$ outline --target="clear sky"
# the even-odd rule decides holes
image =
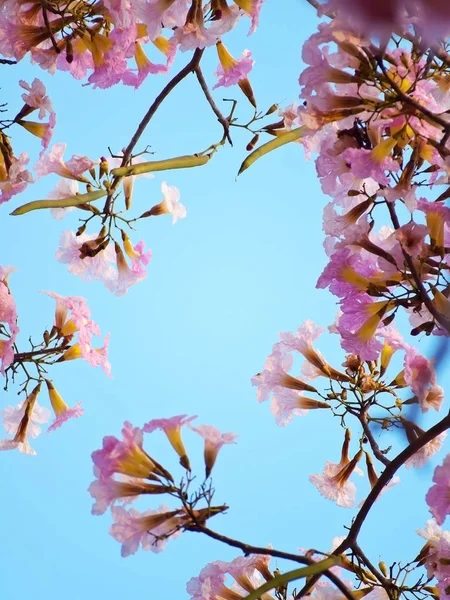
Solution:
[[[216,502],[230,504],[228,513],[209,522],[216,530],[252,543],[293,551],[300,547],[327,550],[334,536],[343,535],[356,511],[341,509],[321,498],[307,477],[322,470],[325,460],[338,461],[343,432],[331,416],[310,414],[278,429],[267,405],[258,405],[249,378],[261,369],[280,331],[294,330],[307,318],[325,326],[334,321],[335,301],[327,292],[313,287],[326,261],[322,248],[321,211],[327,199],[321,194],[313,162],[306,161],[300,147],[293,144],[261,160],[237,180],[236,175],[248,138],[235,134],[235,147],[221,150],[208,165],[197,170],[170,172],[137,183],[134,201],[144,211],[160,200],[160,182],[178,186],[189,216],[172,227],[169,216],[142,221],[132,241],[144,240],[154,253],[147,279],[117,299],[98,282],[84,284],[53,259],[61,231],[78,227],[73,213],[63,222],[54,221],[46,211],[13,218],[7,214],[20,203],[46,196],[57,180],[45,177],[0,210],[1,264],[18,267],[9,281],[18,304],[22,348],[26,349],[28,334],[39,336],[53,322],[54,302],[38,290],[85,296],[102,333],[111,332],[112,381],[80,361],[54,367],[50,376],[69,405],[82,399],[86,414],[50,435],[43,434],[33,445],[39,454],[34,458],[11,452],[0,453],[2,534],[0,600],[63,600],[142,598],[168,600],[186,599],[185,585],[208,561],[233,558],[238,552],[189,532],[171,542],[162,554],[143,552],[122,560],[118,543],[109,536],[110,516],[91,516],[91,499],[86,490],[92,479],[91,452],[100,447],[103,435],[118,435],[124,419],[140,426],[151,418],[198,413],[200,421],[240,435],[238,445],[224,448],[215,470]],[[149,77],[138,92],[125,87],[91,91],[62,72],[53,77],[25,63],[2,70],[1,101],[18,99],[17,79],[43,79],[59,116],[54,141],[68,141],[68,153],[100,157],[110,146],[118,151],[127,143],[146,108],[165,83],[164,77]],[[317,25],[311,8],[302,0],[266,0],[257,34],[246,38],[247,23],[226,39],[230,50],[237,55],[248,46],[256,60],[251,79],[260,107],[297,100],[301,45]],[[361,535],[373,560],[411,559],[422,545],[414,532],[429,517],[423,500],[431,469],[401,473],[402,485],[388,492],[375,507]],[[142,145],[151,144],[159,159],[199,151],[221,138],[221,130],[191,76],[170,96],[145,134]],[[159,461],[174,466],[176,461],[162,433],[156,433],[148,447]],[[324,336],[318,347],[337,368],[344,358],[336,339]],[[202,467],[200,440],[188,431],[184,438],[194,463]],[[238,88],[215,91],[215,98],[235,97],[241,100],[238,115],[251,114]],[[214,48],[205,57],[205,69],[211,83],[216,61]],[[16,149],[34,144],[28,136],[13,135]],[[2,396],[2,405],[17,403],[14,387]],[[157,504],[152,500],[138,504],[141,509]],[[190,57],[180,54],[175,69]],[[368,488],[361,483],[359,500]]]

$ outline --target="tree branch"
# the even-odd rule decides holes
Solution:
[[[366,411],[362,414],[358,414],[358,419],[360,422],[367,440],[368,440],[374,455],[378,460],[386,466],[390,464],[391,461],[382,453],[368,425],[367,416]]]
[[[269,555],[277,558],[289,560],[302,564],[309,565],[315,564],[315,561],[305,556],[293,554],[269,548],[260,547],[251,545],[218,533],[200,524],[198,524],[188,530],[191,531],[202,533],[216,540],[228,545],[240,549],[246,556],[253,554]],[[354,600],[350,591],[337,576],[327,569],[323,574],[337,587],[348,600]]]
[[[232,140],[229,131],[229,121],[224,116],[220,110],[217,106],[210,92],[206,81],[204,77],[199,63],[195,68],[195,73],[198,80],[201,88],[212,110],[216,116],[218,121],[222,125],[224,133],[224,137],[230,144],[232,147]]]
[[[196,49],[190,61],[172,78],[155,99],[142,119],[124,152],[121,163],[121,167],[127,166],[134,149],[148,125],[162,103],[176,86],[185,78],[194,71],[196,67],[199,63],[205,49]],[[109,213],[110,206],[112,197],[121,179],[121,176],[116,176],[113,180],[104,208],[105,218]]]
[[[361,508],[355,518],[347,536],[339,546],[334,550],[333,554],[341,554],[346,550],[353,547],[356,541],[363,524],[375,502],[385,486],[389,482],[400,467],[413,455],[436,437],[445,431],[450,427],[450,411],[442,420],[428,430],[400,453],[393,459],[380,476],[377,482],[368,495]],[[321,576],[315,574],[295,597],[295,600],[298,600],[309,593]]]

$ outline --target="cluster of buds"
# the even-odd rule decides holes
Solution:
[[[88,489],[96,501],[92,510],[93,515],[103,514],[110,506],[115,523],[111,526],[110,534],[122,544],[122,557],[134,553],[141,544],[144,550],[161,551],[169,539],[186,530],[202,527],[209,518],[226,510],[226,506],[212,506],[213,490],[209,479],[219,451],[224,444],[234,443],[236,435],[232,433],[223,434],[212,426],[202,425],[196,427],[190,424],[196,417],[181,415],[166,419],[155,419],[145,424],[142,428],[134,427],[128,422],[124,424],[121,441],[112,435],[103,438],[103,448],[92,453],[96,479]],[[182,466],[185,474],[180,483],[176,484],[173,474],[161,464],[143,448],[143,433],[151,433],[158,429],[164,431]],[[190,461],[180,431],[185,424],[204,439],[205,479],[198,492],[191,494],[190,489],[193,479]],[[132,501],[143,495],[167,495],[182,505],[173,510],[164,505],[155,510],[151,510],[141,513],[134,509],[128,511],[115,503]],[[198,508],[200,502],[206,503],[206,507]]]

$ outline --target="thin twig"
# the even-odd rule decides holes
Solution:
[[[382,453],[369,427],[367,419],[367,413],[363,412],[362,414],[358,414],[358,418],[360,422],[366,437],[376,458],[382,463],[386,466],[390,464],[391,461]]]
[[[219,122],[222,126],[224,131],[224,137],[230,144],[232,147],[232,140],[229,131],[230,124],[226,117],[225,117],[217,106],[210,92],[206,81],[204,77],[199,63],[195,68],[195,73],[198,80],[201,88],[212,110],[216,116]]]
[[[204,50],[202,49],[196,49],[190,61],[172,78],[155,99],[142,119],[124,152],[120,167],[126,167],[134,149],[148,125],[162,103],[177,85],[186,77],[193,72],[199,63]],[[105,217],[108,215],[112,197],[122,177],[116,175],[111,185],[104,209]]]

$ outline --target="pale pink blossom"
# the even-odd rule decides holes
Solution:
[[[47,198],[52,199],[61,199],[74,196],[79,192],[78,182],[76,180],[60,179],[55,188],[48,193]],[[59,220],[63,219],[67,214],[75,209],[75,207],[69,207],[65,208],[50,208],[51,215],[54,219]]]
[[[115,259],[114,249],[111,244],[93,257],[80,258],[80,250],[82,245],[97,238],[99,234],[82,234],[77,237],[73,231],[63,231],[60,237],[60,245],[55,254],[57,261],[68,265],[69,272],[85,281],[100,280],[106,285],[107,282],[112,282],[117,276],[116,271],[113,266]]]
[[[281,381],[287,370],[291,368],[293,360],[292,356],[284,354],[278,349],[268,356],[265,362],[263,371],[251,378],[252,385],[257,387],[257,398],[258,402],[266,401],[274,390],[281,385]]]
[[[122,544],[121,553],[121,557],[126,557],[136,552],[140,545],[144,551],[145,549],[157,553],[163,550],[167,544],[168,539],[176,537],[182,533],[180,528],[181,522],[178,516],[181,511],[170,511],[169,507],[165,506],[161,506],[156,510],[149,510],[142,514],[133,508],[128,511],[123,508],[115,505],[112,509],[112,514],[115,521],[111,526],[110,533],[116,540]]]
[[[96,467],[94,467],[94,474],[97,478],[90,485],[88,489],[89,493],[95,500],[91,512],[95,515],[103,514],[109,506],[113,505],[116,501],[127,503],[134,501],[142,494],[161,494],[170,491],[171,487],[155,484],[151,484],[146,482],[141,479],[123,477],[120,479],[114,479],[110,477],[103,477],[101,471]]]
[[[62,410],[55,414],[55,418],[52,424],[49,426],[47,431],[50,432],[60,427],[67,421],[73,418],[78,418],[84,414],[84,409],[81,408],[81,402],[78,402],[72,407],[67,406]]]
[[[44,119],[47,113],[52,113],[53,109],[51,101],[47,94],[45,86],[39,79],[35,78],[30,86],[29,84],[22,80],[19,81],[19,85],[29,93],[22,94],[22,98],[25,103],[32,108],[39,109],[39,113],[38,115],[39,119]]]
[[[343,152],[343,157],[350,166],[353,175],[361,179],[372,178],[380,184],[389,185],[392,180],[386,175],[386,171],[398,171],[400,167],[399,163],[389,156],[380,160],[376,156],[373,150],[367,150],[363,148],[349,148]]]
[[[420,225],[412,221],[396,230],[394,234],[404,251],[412,257],[417,258],[422,253],[424,246],[424,239],[429,233],[428,229],[425,225]]]
[[[103,438],[103,448],[92,453],[92,460],[101,473],[101,477],[108,477],[116,473],[121,473],[127,476],[145,478],[154,478],[154,473],[170,478],[170,475],[143,450],[143,434],[142,429],[133,427],[131,423],[125,421],[122,431],[122,441],[113,436],[107,436]]]
[[[210,425],[200,425],[196,427],[190,424],[189,427],[203,438],[205,442],[204,450],[205,470],[205,478],[209,477],[216,461],[218,453],[225,444],[236,444],[237,434],[230,432],[222,433],[216,428]]]
[[[11,165],[8,171],[6,180],[1,182],[0,183],[0,204],[10,200],[13,196],[18,194],[25,190],[29,183],[33,182],[33,175],[25,168],[29,161],[28,153],[21,153],[18,158],[14,157],[11,158]]]
[[[86,183],[90,182],[82,174],[89,169],[95,167],[98,161],[93,161],[87,157],[83,156],[75,155],[68,161],[64,162],[63,157],[66,147],[66,143],[56,143],[49,153],[40,157],[34,167],[38,177],[41,177],[53,173],[69,179],[74,179]]]
[[[436,373],[433,365],[433,361],[428,359],[419,353],[415,348],[409,347],[406,351],[404,365],[404,379],[418,399],[422,412],[426,412],[432,407],[439,411],[440,405],[440,401],[444,398],[439,394],[439,390],[434,388],[436,381]],[[430,389],[434,389],[430,396]]]
[[[150,259],[151,253],[143,254],[143,242],[140,251],[135,253],[139,255],[136,260],[132,260],[131,269],[127,262],[119,244],[115,243],[115,247],[117,271],[115,277],[104,281],[107,288],[117,296],[121,296],[127,293],[129,288],[143,280],[147,277],[146,266]]]
[[[174,186],[170,186],[165,182],[161,182],[161,190],[163,194],[163,198],[162,203],[167,210],[165,211],[172,215],[172,225],[178,220],[186,217],[187,212],[185,207],[181,204],[180,199],[180,193],[178,189]]]
[[[448,432],[444,432],[429,442],[419,450],[411,457],[405,462],[405,466],[408,468],[412,467],[416,468],[420,468],[424,466],[437,452],[439,452],[446,437]]]
[[[335,502],[338,506],[350,508],[354,505],[356,494],[356,487],[354,483],[345,478],[340,478],[339,474],[347,467],[343,467],[339,464],[335,464],[327,461],[324,468],[322,475],[316,474],[309,475],[309,480],[317,489],[322,496]]]
[[[4,451],[17,449],[22,453],[30,455],[36,455],[35,450],[31,448],[28,439],[29,431],[31,425],[33,432],[37,435],[38,430],[34,427],[33,416],[34,409],[41,386],[39,382],[37,385],[27,397],[24,402],[23,413],[20,417],[13,439],[0,440],[0,451]],[[15,412],[9,414],[7,424],[12,426],[13,422],[19,417],[19,413]],[[39,420],[46,416],[41,411],[38,415]]]
[[[196,416],[189,417],[184,414],[168,418],[153,419],[145,424],[141,430],[147,433],[151,433],[158,429],[164,431],[171,445],[180,457],[180,462],[186,469],[190,470],[189,460],[187,454],[181,435],[181,428],[194,420],[198,417]]]
[[[426,495],[426,501],[429,507],[430,512],[436,520],[438,525],[442,525],[447,515],[450,514],[450,453],[444,459],[443,464],[436,467],[434,472],[433,479],[434,484],[428,491]]]
[[[108,358],[109,334],[104,338],[104,346],[100,348],[93,347],[92,342],[93,336],[100,336],[100,329],[97,323],[90,318],[91,314],[87,302],[84,298],[75,296],[62,296],[54,292],[48,291],[41,291],[56,300],[55,317],[54,323],[60,337],[67,337],[71,338],[76,332],[78,335],[77,341],[66,352],[63,356],[63,360],[81,357],[95,368],[100,366],[106,375],[110,376],[111,368]]]
[[[25,399],[16,406],[7,406],[2,412],[4,428],[8,434],[15,434],[22,419],[24,417],[26,405]],[[40,405],[36,401],[31,414],[28,426],[28,436],[32,438],[38,437],[41,433],[41,429],[40,425],[47,423],[51,419],[51,414],[49,409]]]
[[[215,89],[222,86],[227,87],[237,84],[241,79],[246,79],[252,68],[254,63],[251,57],[251,52],[248,50],[244,50],[239,59],[234,59],[227,68],[219,64],[215,74],[218,79],[217,83],[212,87]]]

